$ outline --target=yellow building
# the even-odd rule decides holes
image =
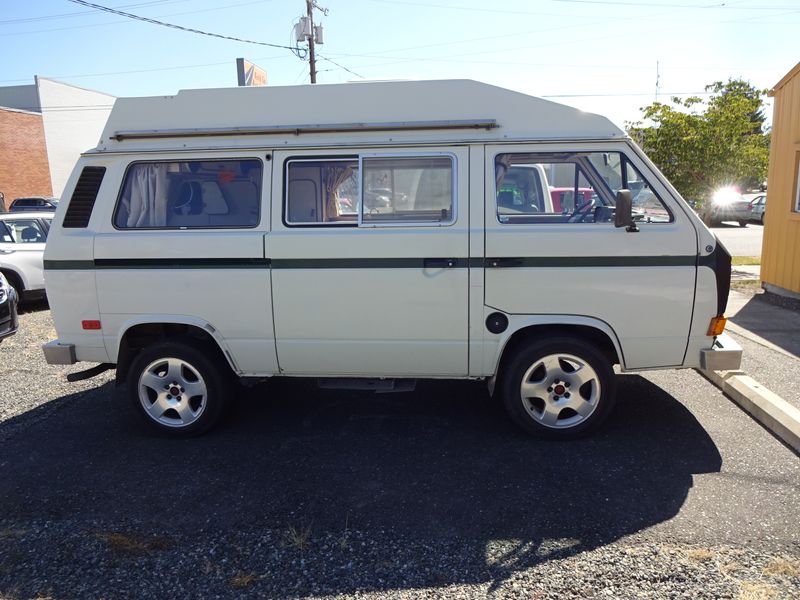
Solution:
[[[774,106],[767,192],[768,202],[764,219],[765,223],[762,252],[761,277],[765,289],[775,293],[800,298],[800,62],[768,93],[774,98]]]

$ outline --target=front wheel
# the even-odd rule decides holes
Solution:
[[[502,373],[501,392],[506,409],[514,421],[526,431],[543,437],[565,439],[581,436],[597,428],[609,415],[615,402],[615,380],[611,362],[593,345],[577,337],[563,337],[531,343],[521,348]]]
[[[211,353],[204,351],[202,346],[190,340],[157,342],[143,350],[133,360],[127,377],[128,395],[134,409],[148,424],[160,431],[175,436],[197,435],[207,431],[219,420],[227,404],[227,388],[226,365],[220,366],[210,358]]]

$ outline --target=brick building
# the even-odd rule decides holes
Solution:
[[[0,107],[0,190],[5,195],[6,208],[15,197],[34,195],[52,195],[52,189],[44,131],[42,114],[27,111]]]
[[[0,87],[0,192],[4,194],[6,208],[14,198],[24,196],[60,196],[73,167],[81,153],[96,146],[115,99],[113,96],[36,76],[33,85]]]

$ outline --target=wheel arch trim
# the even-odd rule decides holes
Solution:
[[[119,358],[120,348],[126,335],[135,327],[142,325],[183,325],[201,330],[213,340],[225,358],[234,373],[240,373],[229,347],[217,329],[209,322],[194,316],[184,315],[158,314],[154,315],[138,316],[125,320],[120,326],[116,336],[106,336],[106,344],[108,353],[113,362],[117,362]]]
[[[502,341],[498,344],[496,354],[492,359],[492,378],[497,377],[503,359],[510,342],[520,333],[527,330],[533,331],[537,327],[559,328],[559,326],[572,327],[581,327],[593,329],[605,335],[611,343],[620,362],[621,367],[625,371],[625,356],[618,336],[610,324],[598,318],[579,315],[509,315],[509,327],[504,333]]]
[[[20,281],[22,285],[23,290],[18,290],[20,293],[29,289],[29,281],[23,270],[12,264],[3,262],[0,262],[0,271],[13,273]]]

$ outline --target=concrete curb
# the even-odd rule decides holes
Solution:
[[[795,451],[800,453],[800,410],[795,407],[773,392],[766,388],[742,371],[712,371],[697,369],[699,373],[705,377],[755,419]]]

